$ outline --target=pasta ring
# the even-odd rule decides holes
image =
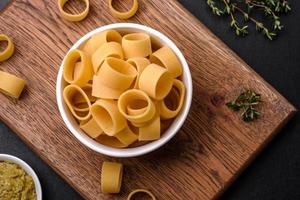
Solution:
[[[139,123],[131,122],[131,125],[132,123],[133,127],[135,127],[139,128],[149,126],[150,126],[152,122],[153,125],[153,120],[154,122],[155,118],[159,117],[160,111],[159,103],[157,102],[153,102],[155,106],[156,112],[155,110],[155,114],[152,119],[148,121],[143,123]],[[129,105],[128,104],[127,109],[128,114],[135,115],[136,115],[140,113],[147,108],[135,109],[134,109]],[[158,130],[157,128],[156,130]]]
[[[135,66],[135,69],[136,67],[138,73],[133,85],[131,88],[138,88],[138,82],[140,75],[145,68],[149,65],[151,64],[149,60],[146,58],[139,57],[137,58],[131,58],[127,60],[127,62],[134,66]]]
[[[6,35],[2,34],[0,34],[0,41],[7,41],[7,47],[3,50],[5,51],[0,52],[0,62],[4,61],[8,59],[13,55],[14,51],[15,48],[13,43],[11,39]]]
[[[106,134],[110,136],[114,136],[115,135],[125,128],[126,128],[127,124],[126,120],[121,114],[118,109],[117,104],[117,102],[113,100],[109,100],[99,99],[93,104],[91,108],[91,112],[93,117],[97,123]]]
[[[127,58],[140,57],[146,57],[152,54],[151,40],[149,35],[145,33],[133,33],[123,36],[122,42],[122,45],[125,57]]]
[[[18,99],[23,90],[25,86],[25,82],[24,80],[13,75],[2,71],[0,71],[0,92],[1,92],[11,97]]]
[[[63,65],[63,75],[64,79],[67,83],[74,84],[79,86],[83,86],[87,84],[90,79],[91,81],[92,73],[92,68],[91,61],[88,55],[86,55],[83,51],[77,50],[73,50],[69,52],[69,53],[66,57]],[[77,60],[81,60],[81,66],[76,71],[76,77],[74,77],[75,73],[75,67],[79,67],[78,66]]]
[[[106,30],[108,31],[101,32],[94,35],[85,43],[82,49],[85,52],[90,55],[91,55],[100,47],[104,44],[107,43],[112,42],[116,42],[120,44],[121,44],[122,40],[122,36],[115,30]]]
[[[83,108],[77,108],[77,105],[79,105],[86,102],[85,98],[81,95],[75,94],[72,100],[74,105],[74,109],[77,111],[87,111],[85,110],[80,110]],[[93,97],[91,93],[92,93],[92,85],[90,84],[86,84],[86,85],[82,87],[82,89],[86,94],[87,95],[89,100],[91,101],[89,102],[94,102],[96,101],[96,97]],[[89,109],[88,107],[87,110]]]
[[[166,68],[171,74],[174,79],[182,74],[182,67],[180,62],[176,55],[172,50],[172,49],[166,46],[163,47],[153,53],[150,57],[150,61],[153,63],[157,64]]]
[[[173,118],[178,115],[182,107],[184,102],[185,92],[185,87],[183,83],[180,80],[174,79],[173,86],[172,90],[170,91],[169,95],[173,95],[173,100],[171,101],[177,101],[174,103],[176,108],[174,109],[169,109],[165,102],[166,99],[163,99],[160,103],[160,114],[163,120],[164,119],[169,119]],[[178,95],[177,93],[178,90]],[[172,96],[171,97],[172,99]]]
[[[84,93],[83,89],[76,85],[69,85],[65,87],[63,93],[63,97],[65,102],[72,114],[75,118],[81,121],[84,121],[90,118],[91,114],[90,110],[91,104],[89,99],[85,92]],[[79,93],[85,99],[85,103],[87,104],[88,109],[87,111],[85,110],[81,112],[76,112],[76,110],[74,108],[75,106],[72,100],[73,100],[73,97],[77,94],[75,93]]]
[[[112,57],[122,59],[124,58],[122,48],[120,44],[116,42],[108,42],[110,43],[105,43],[96,50],[92,55],[92,62],[95,75],[96,74],[98,74],[99,69],[107,57]]]
[[[123,19],[128,19],[135,15],[135,14],[137,11],[139,6],[138,1],[139,0],[133,0],[133,5],[131,9],[129,11],[125,12],[121,12],[115,9],[112,4],[113,4],[113,0],[109,0],[109,8],[112,14],[113,15],[118,18]]]
[[[95,139],[95,140],[100,143],[106,146],[108,146],[118,148],[123,148],[127,147],[126,145],[120,142],[117,138],[113,136],[109,136],[105,134],[102,134]]]
[[[119,163],[111,162],[103,162],[101,174],[101,189],[103,193],[119,193],[122,183],[123,169],[123,165]]]
[[[164,68],[155,64],[149,64],[144,70],[141,74],[139,80],[139,88],[144,91],[151,97],[156,100],[161,100],[165,98],[172,88],[173,80],[169,72]]]
[[[145,103],[140,103],[140,101],[136,101],[127,105],[127,112],[129,115],[133,115],[133,116],[137,115],[141,115],[142,113],[146,112],[147,108],[147,106],[146,105],[142,105]],[[140,127],[144,126],[147,122],[143,123],[137,123],[131,122],[131,124],[135,127]]]
[[[125,118],[131,122],[141,124],[141,123],[145,123],[149,121],[154,117],[156,110],[154,103],[152,101],[148,95],[144,92],[140,90],[134,89],[130,89],[132,90],[128,90],[121,95],[118,101],[118,108],[120,112]],[[140,113],[137,115],[131,115],[127,113],[127,107],[133,100],[141,100],[147,102],[146,110],[142,110],[145,112]]]
[[[86,6],[85,10],[82,12],[78,14],[71,14],[64,11],[63,9],[64,5],[70,0],[58,0],[58,4],[59,10],[63,18],[69,21],[73,21],[74,22],[83,20],[88,15],[89,11],[89,7],[90,5],[89,0],[81,0],[85,2]]]
[[[137,71],[132,65],[125,61],[117,58],[110,57],[105,60],[99,71],[97,76],[94,76],[93,83],[93,90],[92,94],[97,97],[107,99],[118,99],[121,94],[122,93],[131,86],[133,82],[137,75]]]
[[[156,198],[150,191],[143,189],[137,189],[133,191],[129,194],[129,195],[127,199],[127,200],[131,200],[134,195],[138,193],[144,193],[148,195],[148,196],[152,198],[152,200],[156,200]]]
[[[83,120],[80,124],[80,128],[88,135],[92,138],[96,138],[103,133],[103,131],[92,117],[91,119],[84,121]]]
[[[138,139],[137,135],[132,132],[128,126],[127,127],[115,135],[116,138],[122,143],[126,146],[128,146],[134,142]]]
[[[139,135],[138,137],[139,141],[149,141],[156,140],[160,138],[161,130],[161,126],[159,113],[158,112],[155,116],[149,123],[145,124],[139,128]]]

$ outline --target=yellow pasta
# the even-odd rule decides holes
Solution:
[[[125,12],[121,12],[117,10],[113,7],[113,1],[115,0],[109,0],[109,7],[112,14],[116,17],[122,19],[128,19],[132,17],[137,12],[138,8],[138,0],[133,0],[133,5],[131,9],[129,11]]]
[[[120,97],[118,101],[118,108],[121,114],[129,121],[135,123],[139,123],[139,124],[148,122],[149,121],[154,117],[156,109],[154,104],[148,95],[144,92],[140,90],[135,89],[131,89],[123,93]],[[143,101],[145,106],[146,107],[137,107],[133,109],[139,109],[146,108],[143,112],[139,113],[136,115],[130,115],[127,111],[128,104],[129,105],[134,104],[135,101]]]
[[[109,43],[105,43],[98,48],[92,55],[92,62],[95,75],[96,74],[98,74],[98,71],[101,66],[107,57],[113,57],[121,59],[125,58],[124,57],[122,48],[120,44],[116,42],[107,42]]]
[[[103,131],[93,118],[90,119],[85,121],[82,121],[80,124],[80,128],[88,135],[92,138],[96,138],[100,136],[103,132]]]
[[[64,6],[68,1],[69,0],[58,0],[58,4],[59,10],[63,18],[69,21],[80,21],[84,19],[88,15],[89,11],[89,0],[82,0],[80,1],[84,1],[86,5],[86,7],[84,11],[78,14],[72,14],[65,12],[63,8]]]
[[[164,67],[169,71],[173,78],[180,77],[178,76],[182,75],[182,68],[181,64],[179,60],[173,51],[169,47],[165,46],[156,51],[150,56],[150,60],[151,62],[159,65]]]
[[[161,129],[160,124],[160,119],[159,114],[156,114],[153,120],[150,121],[150,122],[143,126],[139,128],[139,138],[138,136],[139,141],[149,141],[156,140],[160,138]]]
[[[144,91],[151,97],[156,100],[161,100],[167,96],[171,89],[172,88],[173,80],[170,74],[167,70],[162,67],[155,64],[149,64],[144,70],[141,74],[139,78],[139,88]]]
[[[131,88],[138,88],[138,82],[140,75],[145,68],[149,65],[150,65],[150,61],[146,58],[138,57],[134,58],[131,58],[127,60],[127,62],[134,66],[137,70],[138,73],[133,85]]]
[[[131,103],[127,105],[126,109],[128,114],[131,115],[139,115],[145,112],[146,112],[147,108],[147,104],[149,104],[145,101],[139,100],[135,100],[131,102],[129,102]]]
[[[132,132],[128,126],[127,127],[115,135],[116,138],[123,144],[125,145],[123,146],[128,146],[137,140],[138,136]]]
[[[24,80],[13,75],[2,71],[0,71],[0,92],[1,92],[11,97],[18,99],[20,96],[25,86],[25,82]]]
[[[99,98],[110,99],[118,99],[123,92],[130,87],[137,75],[137,71],[132,65],[125,61],[117,58],[110,57],[105,60],[99,71],[97,76],[94,76],[93,82],[93,86],[92,95]]]
[[[93,104],[91,108],[91,112],[93,117],[97,123],[106,134],[110,136],[114,136],[119,132],[125,128],[126,128],[127,124],[126,120],[119,111],[118,109],[117,102],[113,100],[109,100],[99,99]]]
[[[119,163],[111,162],[103,162],[101,176],[101,189],[103,193],[119,193],[122,183],[123,169],[123,165]]]
[[[137,189],[133,191],[129,194],[129,195],[127,199],[128,200],[129,200],[133,199],[134,195],[136,195],[138,193],[144,193],[150,197],[151,197],[152,200],[156,200],[156,198],[150,191],[143,189]]]
[[[151,40],[149,35],[145,33],[132,33],[124,36],[123,37],[122,41],[122,45],[125,57],[125,58],[144,57],[151,55],[152,51],[151,44]]]
[[[169,47],[159,44],[156,51],[152,54],[152,42],[156,43],[147,33],[131,33],[127,34],[122,37],[118,31],[114,30],[107,30],[103,32],[95,34],[80,47],[80,50],[73,50],[67,55],[63,64],[63,77],[67,84],[63,92],[63,98],[70,111],[74,117],[79,123],[80,128],[90,137],[101,144],[107,146],[117,148],[135,147],[160,138],[162,133],[166,131],[170,126],[183,107],[185,95],[185,87],[182,81],[178,79],[182,74],[182,66],[176,55]],[[116,176],[120,177],[116,171],[113,175],[106,176],[102,179],[101,188],[104,193],[115,193],[119,192],[121,183],[117,181]],[[121,170],[114,165],[108,164],[108,170]],[[129,199],[137,192],[148,192],[144,190],[133,191]],[[155,199],[151,192],[149,195]]]
[[[124,148],[128,146],[119,141],[116,137],[112,136],[109,136],[105,134],[102,134],[95,139],[95,140],[100,143],[107,146],[117,148]]]
[[[65,87],[63,93],[63,97],[65,102],[72,114],[75,118],[81,121],[84,121],[90,118],[91,114],[90,110],[91,104],[89,99],[87,95],[79,86],[75,85],[69,85]],[[86,107],[89,109],[80,111],[79,112],[74,109],[74,107],[77,107],[74,104],[73,99],[75,95],[81,95],[82,97],[85,101]]]
[[[176,117],[180,111],[182,107],[184,102],[185,92],[185,87],[183,83],[180,80],[174,79],[173,83],[173,87],[168,96],[158,104],[160,104],[160,115],[162,119],[168,119]],[[170,102],[171,106],[173,104],[173,108],[169,108],[170,106],[168,106],[166,102],[168,100],[172,102]]]
[[[73,50],[71,51],[70,51],[68,55],[67,55],[63,64],[63,75],[64,79],[67,83],[74,84],[79,86],[83,86],[86,85],[91,78],[93,73],[92,72],[92,68],[91,61],[88,55],[87,55],[83,52],[79,50]],[[75,75],[75,67],[77,68],[76,73],[76,78]],[[82,62],[78,64],[78,61]]]
[[[116,42],[120,44],[121,44],[122,40],[122,36],[117,31],[113,30],[106,30],[108,31],[101,32],[96,34],[89,39],[84,45],[82,49],[83,51],[89,55],[91,55],[99,48],[104,44],[107,43],[112,42]]]
[[[0,62],[4,61],[8,59],[13,55],[14,51],[15,48],[13,43],[11,39],[6,35],[2,34],[0,34],[0,42],[3,41],[7,41],[7,47],[3,50],[5,51],[0,52]]]
[[[90,84],[86,84],[86,85],[82,87],[82,89],[88,97],[88,98],[90,101],[91,102],[95,102],[96,100],[96,98],[92,96],[92,85]],[[72,100],[74,105],[76,106],[73,108],[76,108],[78,104],[79,105],[86,102],[86,100],[80,93],[76,93],[78,94],[75,94]]]
[[[80,75],[80,71],[82,67],[82,62],[79,62],[75,63],[75,64],[73,72],[73,79],[78,79]]]

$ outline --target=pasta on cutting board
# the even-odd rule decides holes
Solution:
[[[66,57],[63,64],[63,77],[66,84],[63,93],[64,101],[73,117],[78,123],[80,128],[90,137],[96,141],[104,145],[116,148],[123,148],[137,146],[146,142],[157,140],[167,131],[172,122],[180,112],[184,104],[185,94],[185,86],[181,79],[182,75],[182,67],[180,62],[175,53],[167,46],[161,45],[159,49],[153,50],[151,37],[148,33],[136,32],[126,33],[115,30],[107,30],[96,34],[89,39],[78,49],[70,51]],[[116,187],[113,191],[117,191]]]

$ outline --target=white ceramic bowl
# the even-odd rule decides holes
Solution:
[[[183,107],[180,113],[166,132],[162,136],[159,140],[153,141],[142,146],[137,147],[120,149],[106,146],[99,143],[95,141],[89,137],[82,131],[70,112],[63,100],[63,89],[65,85],[62,74],[63,74],[63,66],[61,65],[58,73],[56,89],[57,101],[59,110],[62,117],[67,127],[78,140],[88,147],[99,153],[114,157],[131,157],[143,155],[157,149],[169,141],[179,130],[187,117],[191,105],[192,97],[192,80],[189,68],[187,63],[183,55],[173,42],[167,37],[163,34],[149,27],[143,25],[128,23],[120,23],[116,24],[113,24],[100,27],[90,32],[77,41],[71,48],[70,51],[76,49],[92,36],[97,33],[102,32],[106,30],[113,29],[121,31],[144,32],[149,34],[153,38],[157,40],[161,43],[168,46],[173,50],[180,60],[183,67],[183,74],[182,79],[186,87],[186,91],[185,102]]]
[[[34,181],[37,198],[37,200],[42,200],[42,191],[41,187],[40,182],[36,174],[30,166],[22,160],[14,156],[13,156],[6,154],[0,154],[0,161],[9,161],[18,165],[23,169],[24,169],[25,172],[32,177],[33,181]]]

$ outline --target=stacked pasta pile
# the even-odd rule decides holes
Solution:
[[[69,52],[64,61],[63,77],[67,84],[63,92],[64,101],[73,115],[79,123],[82,130],[92,138],[105,145],[121,148],[127,147],[138,141],[150,141],[159,139],[170,123],[177,116],[181,109],[184,102],[185,92],[185,86],[179,78],[182,74],[182,67],[180,62],[175,54],[169,47],[164,46],[153,51],[151,37],[145,33],[130,33],[123,36],[115,30],[109,30],[97,34],[93,36],[80,48]]]

